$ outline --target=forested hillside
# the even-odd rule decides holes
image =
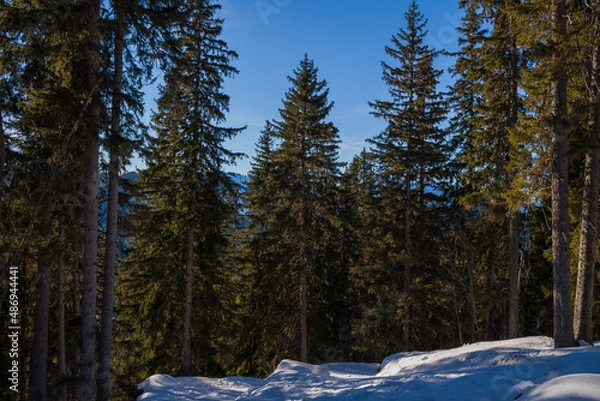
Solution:
[[[381,49],[381,77],[389,92],[376,99],[364,98],[374,121],[384,122],[384,130],[371,132],[364,148],[349,164],[340,161],[341,140],[327,79],[309,54],[298,54],[298,63],[281,72],[290,76],[276,118],[265,121],[247,179],[227,173],[243,155],[227,148],[228,141],[246,130],[227,121],[231,101],[224,85],[238,73],[234,62],[239,56],[223,39],[224,23],[217,0],[4,1],[0,5],[0,237],[2,330],[0,369],[10,374],[0,394],[6,400],[125,400],[135,396],[136,385],[153,374],[266,377],[285,358],[313,364],[340,361],[377,362],[396,352],[457,347],[465,343],[539,335],[553,337],[555,347],[571,347],[580,339],[592,345],[600,336],[600,300],[597,269],[600,174],[600,2],[587,0],[460,0],[459,50],[451,54],[427,43],[428,21],[416,0],[409,3],[388,43],[372,43]],[[160,91],[149,120],[145,119],[144,90],[156,81]],[[140,172],[123,176],[132,158],[140,155],[144,165]],[[449,72],[439,68],[439,57],[453,58]],[[453,82],[446,88],[439,79],[448,72]]]

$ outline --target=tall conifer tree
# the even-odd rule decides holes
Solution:
[[[123,212],[119,213],[119,195],[121,184],[120,173],[134,151],[140,148],[141,140],[146,128],[140,121],[144,106],[143,102],[142,85],[149,80],[151,70],[153,66],[153,57],[147,56],[156,54],[156,49],[150,49],[147,43],[155,34],[149,27],[148,13],[137,0],[112,0],[111,7],[113,18],[105,21],[111,28],[110,37],[104,42],[113,47],[106,52],[112,53],[111,82],[107,91],[110,99],[109,118],[110,123],[103,145],[108,154],[107,176],[108,184],[106,206],[105,240],[104,245],[105,250],[102,283],[102,300],[98,350],[97,401],[105,401],[111,398],[111,369],[112,363],[115,279],[118,262],[117,257],[123,225],[118,224],[119,216],[123,222]]]
[[[10,179],[2,177],[2,190],[8,183],[10,190],[19,192],[19,206],[11,212],[21,217],[19,223],[10,216],[2,219],[4,224],[11,223],[4,232],[2,243],[6,244],[15,239],[32,247],[35,263],[25,259],[10,262],[34,267],[32,276],[36,277],[35,314],[33,318],[33,350],[31,358],[30,380],[23,379],[24,383],[31,383],[30,388],[23,388],[23,394],[29,393],[30,399],[45,400],[50,396],[48,366],[51,359],[49,340],[54,329],[50,316],[53,261],[60,257],[58,223],[72,206],[81,204],[80,191],[84,183],[79,174],[84,164],[83,151],[86,138],[83,128],[86,107],[81,100],[88,92],[84,83],[88,74],[80,61],[87,50],[77,39],[84,33],[83,23],[88,15],[80,11],[58,16],[46,3],[11,2],[2,4],[0,11],[3,26],[1,75],[3,84],[1,93],[2,135],[7,122],[11,135],[3,137],[3,146],[8,145],[12,135],[20,139],[3,150],[3,170],[5,161],[9,160],[13,168]],[[3,189],[3,207],[15,208],[16,204],[6,203]],[[23,245],[18,245],[16,255],[23,252]]]
[[[457,138],[461,143],[459,158],[464,167],[462,177],[470,187],[470,194],[463,196],[463,202],[471,207],[477,207],[480,211],[481,222],[501,227],[499,247],[496,251],[506,262],[501,270],[508,278],[502,286],[508,289],[508,316],[507,333],[510,338],[519,336],[519,216],[520,200],[515,198],[513,188],[518,143],[514,138],[519,116],[524,109],[518,92],[521,82],[521,50],[517,47],[515,34],[510,29],[511,23],[510,16],[506,11],[506,6],[494,1],[463,1],[462,6],[467,12],[463,41],[463,49],[459,55],[454,71],[458,78],[454,89],[457,112],[454,122]],[[488,24],[489,32],[483,29]],[[484,235],[493,235],[489,231]]]
[[[210,308],[205,304],[201,310],[195,307],[197,300],[207,301],[211,297],[215,271],[219,264],[220,254],[225,242],[224,223],[232,214],[232,205],[225,194],[232,189],[231,179],[222,171],[223,166],[234,161],[237,155],[224,148],[224,142],[239,133],[243,128],[222,127],[229,104],[229,97],[222,91],[224,79],[238,72],[229,63],[238,56],[220,38],[223,21],[214,15],[220,7],[208,0],[188,1],[180,12],[183,19],[175,21],[172,31],[176,34],[165,44],[169,63],[165,78],[165,85],[161,87],[157,113],[152,117],[157,137],[152,140],[147,170],[141,174],[141,211],[136,218],[138,231],[130,263],[133,270],[125,273],[128,279],[136,271],[141,275],[145,268],[158,272],[156,277],[151,276],[137,283],[153,292],[147,296],[158,310],[147,312],[171,319],[183,315],[183,321],[177,336],[180,363],[176,364],[172,357],[172,341],[165,338],[175,329],[158,322],[156,315],[147,318],[159,325],[149,328],[160,332],[164,342],[158,342],[151,348],[165,360],[159,364],[172,370],[178,365],[178,372],[185,375],[207,369],[210,359],[202,361],[195,358],[202,348],[191,345],[194,340],[209,347],[210,328],[201,326],[199,322],[206,321]],[[161,296],[152,289],[165,273],[159,271],[166,268],[173,269],[176,273],[161,283],[162,291],[167,287],[184,296],[161,301]],[[133,307],[145,308],[143,302]],[[211,353],[205,348],[206,357]]]
[[[285,96],[283,107],[280,111],[281,121],[273,121],[275,136],[281,140],[281,146],[276,156],[283,180],[279,182],[282,199],[276,210],[280,213],[286,223],[282,230],[284,244],[291,257],[288,265],[296,282],[298,302],[297,307],[297,317],[299,324],[299,359],[307,363],[309,352],[309,303],[315,303],[309,298],[316,280],[323,273],[324,263],[319,258],[324,250],[327,233],[335,223],[336,217],[335,204],[337,187],[340,174],[338,158],[338,132],[332,123],[325,121],[334,105],[328,99],[329,92],[326,81],[320,81],[317,76],[318,70],[306,54],[299,66],[289,79],[292,85]]]
[[[335,251],[327,252],[336,240],[334,232],[338,219],[336,204],[341,165],[338,161],[338,132],[334,125],[326,120],[334,104],[328,100],[329,92],[326,81],[319,80],[314,62],[305,55],[289,80],[292,85],[286,94],[280,113],[281,119],[267,123],[261,142],[262,150],[255,162],[250,177],[248,210],[252,219],[262,219],[249,224],[256,229],[250,234],[264,240],[254,242],[254,246],[264,245],[277,238],[277,245],[266,248],[258,262],[261,266],[266,261],[274,261],[270,265],[273,270],[264,272],[272,279],[280,281],[293,304],[283,300],[285,322],[278,318],[282,325],[281,330],[287,327],[291,356],[306,361],[318,352],[309,349],[309,334],[324,328],[311,323],[323,317],[319,312],[319,304],[328,301],[323,298],[315,298],[321,277],[338,277]],[[272,151],[267,149],[272,137],[278,147]]]
[[[578,256],[578,266],[574,313],[574,329],[575,339],[581,339],[593,345],[593,324],[592,320],[594,296],[595,265],[597,258],[598,196],[600,189],[600,44],[598,39],[600,35],[600,4],[596,2],[585,2],[583,6],[584,20],[588,28],[587,37],[588,43],[586,47],[589,57],[584,67],[588,71],[586,80],[589,96],[589,118],[585,150],[584,182]]]
[[[409,349],[411,341],[411,309],[412,283],[414,279],[417,250],[425,230],[416,230],[417,224],[426,221],[427,208],[439,201],[440,193],[434,188],[440,188],[441,181],[447,177],[447,145],[444,130],[439,126],[445,116],[441,95],[436,88],[441,71],[434,68],[433,63],[437,53],[423,42],[427,34],[425,18],[418,9],[417,3],[412,1],[405,15],[406,26],[392,37],[392,46],[386,46],[385,51],[394,64],[383,63],[383,79],[389,88],[391,100],[371,102],[374,116],[385,120],[389,126],[371,141],[375,146],[374,152],[382,169],[381,176],[382,196],[388,199],[386,213],[389,213],[392,240],[396,245],[397,264],[392,267],[401,278],[398,282],[402,293],[402,311],[399,315],[402,322],[402,336],[404,349]]]

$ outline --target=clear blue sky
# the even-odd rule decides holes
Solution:
[[[226,170],[246,174],[249,170],[256,143],[266,120],[278,119],[283,97],[290,85],[287,78],[297,66],[305,53],[312,59],[319,70],[319,78],[327,80],[330,91],[330,100],[336,103],[328,119],[340,130],[340,160],[348,162],[368,144],[364,141],[378,134],[384,127],[383,122],[370,115],[369,101],[389,99],[387,89],[382,80],[381,60],[387,60],[383,47],[390,44],[390,38],[405,24],[404,15],[411,0],[221,0],[222,9],[220,16],[225,19],[222,37],[240,58],[232,64],[241,72],[234,78],[226,81],[225,91],[231,98],[227,126],[249,126],[237,138],[227,143],[229,149],[246,153],[248,157],[238,162],[237,166],[228,166]],[[461,14],[456,0],[419,0],[419,8],[428,20],[428,44],[437,49],[455,50],[457,39],[456,27],[460,25]],[[437,68],[447,69],[452,62],[448,57],[438,61]],[[151,98],[157,95],[149,93],[148,107],[153,108]],[[445,77],[443,86],[451,82]]]

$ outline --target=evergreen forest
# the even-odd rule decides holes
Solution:
[[[0,299],[2,334],[18,330],[18,351],[8,335],[0,338],[0,371],[18,367],[18,388],[2,383],[0,398],[8,400],[132,400],[138,395],[136,385],[155,372],[178,376],[267,376],[283,358],[315,363],[342,361],[378,362],[394,352],[450,348],[474,342],[540,335],[553,337],[557,349],[600,338],[598,211],[600,184],[600,2],[591,0],[458,0],[462,13],[458,52],[432,48],[426,40],[428,20],[415,0],[407,3],[406,14],[381,50],[381,77],[389,91],[378,99],[364,99],[374,118],[386,126],[381,132],[372,132],[364,150],[348,163],[340,162],[340,132],[334,121],[328,83],[309,54],[298,54],[298,63],[282,73],[290,76],[276,119],[265,121],[247,177],[231,174],[229,169],[243,156],[227,148],[227,141],[244,134],[245,126],[231,126],[226,119],[231,101],[224,84],[236,76],[237,53],[222,39],[224,25],[218,0],[1,0],[0,9]],[[160,90],[150,119],[145,119],[144,90],[155,82]],[[125,170],[138,154],[146,166],[135,174]],[[440,56],[454,61],[448,72],[437,68]],[[443,88],[439,77],[450,72],[453,84]]]

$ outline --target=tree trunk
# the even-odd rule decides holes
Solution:
[[[509,263],[508,270],[509,288],[509,311],[508,338],[515,338],[520,336],[519,311],[520,300],[519,297],[520,293],[519,282],[520,275],[519,262],[519,210],[517,207],[515,211],[511,211],[508,218],[509,244]],[[508,130],[513,129],[517,126],[519,118],[519,86],[521,81],[519,70],[519,51],[515,37],[511,35],[509,39],[511,44],[510,51],[510,71],[509,69],[511,108],[509,118],[509,125]],[[507,163],[510,170],[511,146],[512,145],[508,145],[507,153],[508,159]],[[514,172],[509,170],[508,175],[510,178],[509,188],[512,187],[512,181],[514,181]],[[509,204],[507,209],[511,210],[515,207]],[[509,25],[505,29],[510,30]],[[508,132],[506,136],[511,136]]]
[[[592,327],[593,296],[595,273],[597,228],[598,214],[598,200],[600,188],[600,49],[597,39],[600,35],[600,20],[599,11],[592,9],[594,21],[593,36],[596,40],[592,55],[592,77],[590,86],[591,90],[590,97],[592,108],[589,126],[588,139],[588,146],[586,152],[582,212],[582,220],[580,230],[580,240],[574,318],[574,324],[575,338],[584,340],[590,344],[594,342]]]
[[[308,216],[307,203],[303,193],[302,198],[300,212],[301,213],[300,220],[300,253],[300,284],[299,282],[300,299],[300,362],[308,363],[308,277],[310,266],[308,251],[308,242],[306,233]],[[302,187],[306,189],[306,180],[303,180]],[[304,164],[302,164],[302,169],[304,172]],[[302,177],[306,177],[303,173]]]
[[[519,330],[519,242],[518,219],[518,213],[512,213],[509,217],[509,270],[508,274],[509,278],[509,315],[508,338],[515,338],[520,335]]]
[[[111,394],[111,382],[110,378],[114,299],[115,274],[118,233],[118,217],[119,169],[120,165],[119,142],[121,134],[121,113],[124,39],[123,16],[120,8],[116,4],[115,9],[116,28],[114,50],[114,74],[111,125],[111,134],[109,142],[109,149],[110,155],[108,171],[109,186],[108,191],[105,266],[103,281],[102,309],[98,356],[97,401],[109,401]]]
[[[449,262],[452,269],[451,294],[451,304],[452,312],[451,312],[454,316],[454,321],[455,327],[453,335],[452,347],[456,347],[458,343],[459,344],[463,345],[463,336],[462,323],[460,309],[458,299],[457,278],[459,275],[458,269],[455,262],[457,259],[456,251],[453,256],[453,260]]]
[[[67,372],[66,363],[66,332],[65,309],[65,240],[64,223],[61,221],[60,244],[59,243],[60,251],[58,261],[58,268],[57,311],[58,329],[57,327],[58,343],[58,401],[67,401],[66,372]]]
[[[404,237],[405,252],[403,265],[404,269],[403,280],[403,295],[404,299],[402,329],[403,342],[404,350],[408,351],[410,348],[410,310],[409,303],[411,276],[411,266],[412,262],[411,257],[411,214],[411,175],[409,170],[405,178],[405,192]],[[409,158],[412,146],[409,140],[408,146]]]
[[[570,256],[569,252],[570,238],[569,225],[568,176],[568,166],[566,155],[568,145],[567,98],[567,74],[563,68],[554,68],[552,74],[552,118],[551,126],[552,148],[552,246],[554,286],[553,294],[554,304],[554,341],[557,348],[573,346],[574,342],[573,325],[571,306],[570,271]],[[566,33],[565,0],[552,0],[552,23],[555,46],[559,47],[565,42]],[[562,61],[560,51],[555,47],[553,57],[553,65],[557,66]]]
[[[98,29],[100,6],[100,0],[92,0],[89,5],[88,26],[89,37],[88,60],[88,90],[90,98],[90,104],[85,126],[86,141],[85,162],[86,171],[85,198],[84,214],[85,218],[83,283],[81,331],[82,338],[81,353],[81,365],[79,381],[81,399],[89,401],[94,399],[95,375],[95,360],[96,298],[97,280],[96,276],[97,264],[98,198],[98,167],[99,145],[99,123],[101,103],[99,87],[100,86],[99,75],[100,41]]]
[[[193,270],[194,248],[194,232],[192,228],[188,228],[187,234],[186,253],[186,292],[184,315],[184,326],[182,350],[182,374],[186,376],[191,375],[191,338],[192,316],[193,284]]]
[[[469,308],[469,328],[470,342],[472,343],[480,341],[480,332],[478,324],[477,315],[477,311],[474,292],[474,256],[475,250],[471,245],[468,251],[468,286]]]
[[[300,233],[299,237],[301,242],[300,247],[301,254],[300,257],[300,284],[299,282],[300,297],[300,362],[308,363],[308,352],[309,348],[308,331],[308,277],[311,265],[311,261],[308,248],[309,246],[308,233],[310,229],[308,219],[308,194],[302,193],[300,196],[300,210],[299,229]],[[308,147],[304,136],[301,141],[301,146],[303,158],[300,162],[300,182],[301,188],[306,189],[309,181],[306,163],[308,152]]]
[[[39,249],[38,260],[37,273],[36,296],[33,349],[32,353],[30,401],[44,401],[48,399],[47,395],[48,359],[48,343],[50,280],[50,265],[47,248]]]
[[[81,264],[75,264],[73,271],[73,313],[77,322],[81,321],[81,299],[80,276]],[[78,378],[81,365],[81,351],[76,341],[73,344],[73,358],[72,375],[74,378]],[[72,396],[74,401],[80,401],[80,395],[79,386],[75,383],[72,387]]]

